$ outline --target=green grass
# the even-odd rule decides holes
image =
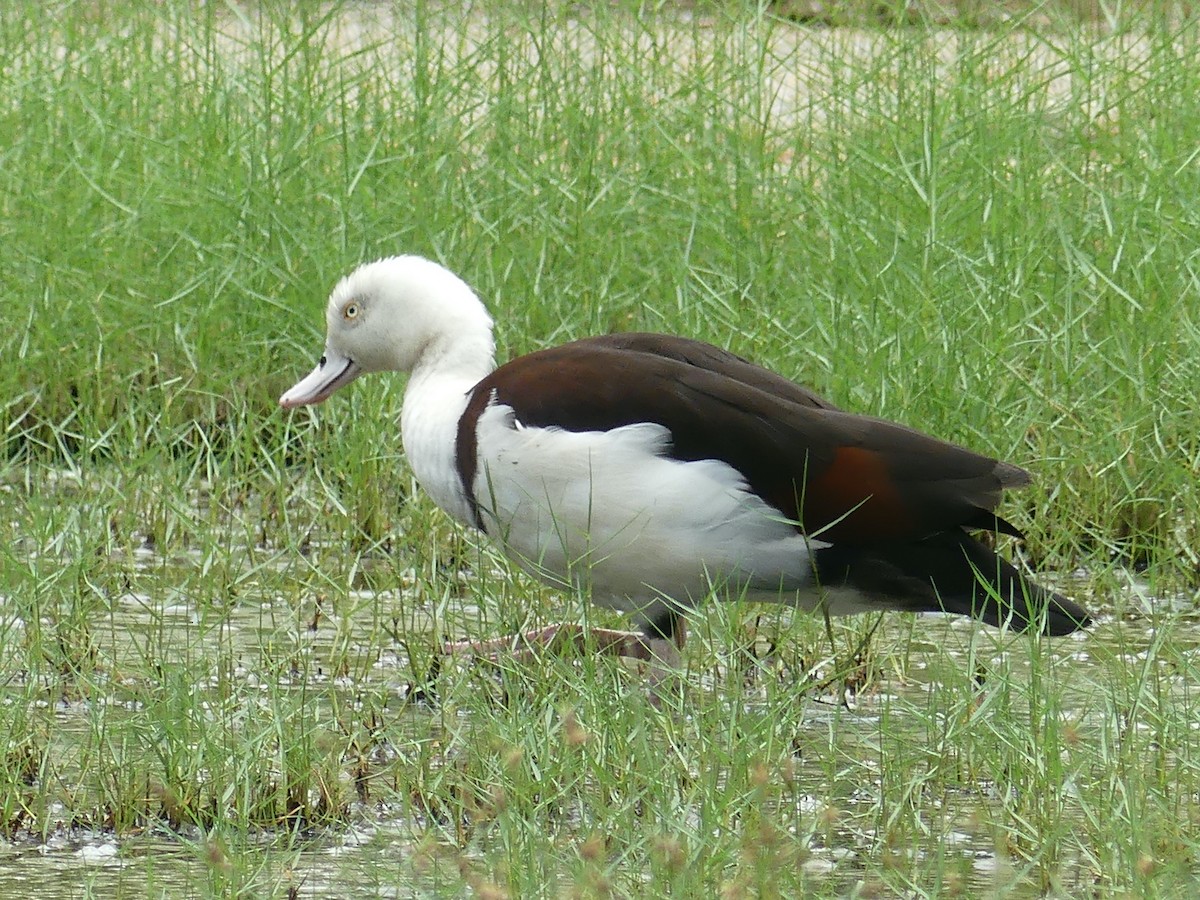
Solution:
[[[1195,599],[1200,541],[1200,251],[1200,77],[1197,26],[1171,6],[1046,30],[1043,8],[1004,27],[858,31],[799,27],[757,11],[540,7],[416,8],[77,4],[9,9],[0,18],[0,567],[0,822],[26,878],[45,840],[62,895],[287,895],[732,896],[1190,894],[1200,868]],[[1089,637],[1041,643],[925,618],[835,622],[832,648],[821,621],[747,607],[718,608],[694,622],[681,697],[651,705],[639,674],[607,661],[542,659],[527,665],[449,667],[436,681],[439,704],[414,703],[442,635],[491,635],[560,617],[620,622],[522,578],[417,492],[398,447],[395,381],[365,381],[315,412],[281,413],[274,400],[320,353],[323,300],[334,280],[362,260],[399,251],[429,254],[464,275],[496,313],[502,357],[593,332],[653,328],[708,339],[813,385],[846,408],[889,417],[1030,467],[1037,482],[1003,511],[1029,533],[1028,554],[1104,615]],[[83,865],[72,850],[115,838],[124,867]]]

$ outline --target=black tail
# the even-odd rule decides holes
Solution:
[[[838,545],[816,551],[817,571],[823,585],[830,588],[846,586],[878,599],[882,607],[916,611],[941,611],[970,616],[996,627],[1003,625],[1020,632],[1040,626],[1041,633],[1058,637],[1088,626],[1092,618],[1082,607],[1059,593],[1042,588],[1022,576],[1015,567],[965,532],[956,529],[899,547],[850,546]]]

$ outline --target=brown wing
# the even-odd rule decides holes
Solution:
[[[821,409],[837,410],[836,406],[809,389],[726,350],[701,341],[656,333],[619,333],[584,339],[568,346],[581,346],[640,352],[680,362],[721,375],[746,385],[801,405]]]
[[[618,335],[587,339],[521,357],[496,370],[477,385],[459,428],[458,463],[465,486],[474,481],[474,423],[492,397],[514,409],[517,419],[526,425],[559,427],[571,431],[604,430],[639,422],[657,422],[672,433],[671,455],[682,460],[720,459],[742,472],[751,489],[812,534],[828,540],[861,543],[921,537],[958,527],[1016,530],[993,514],[1003,489],[1028,483],[1025,471],[891,422],[839,411],[802,387],[722,350],[698,342],[656,335]]]

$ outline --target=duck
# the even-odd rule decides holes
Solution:
[[[548,583],[629,615],[637,630],[591,629],[587,635],[600,650],[642,659],[660,658],[683,646],[686,618],[715,597],[784,604],[831,617],[877,611],[956,614],[1015,632],[1061,637],[1089,626],[1092,618],[1080,604],[1038,583],[994,549],[993,535],[1022,533],[996,512],[1004,492],[1031,483],[1027,470],[891,421],[842,410],[809,389],[726,350],[691,338],[653,333],[616,333],[585,338],[523,355],[496,367],[493,318],[473,288],[442,264],[416,255],[398,255],[363,264],[339,281],[327,300],[325,347],[315,368],[278,398],[285,410],[317,404],[369,373],[408,373],[399,420],[402,448],[419,486],[446,514],[492,539],[519,567]],[[517,637],[523,646],[584,638],[583,627],[563,622]],[[447,652],[517,646],[504,639],[448,644]]]

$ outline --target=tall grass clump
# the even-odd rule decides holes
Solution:
[[[1186,894],[1198,873],[1195,632],[1200,461],[1198,280],[1200,84],[1196,22],[1178,5],[1107,6],[1080,17],[1058,5],[1012,6],[1010,17],[854,18],[862,27],[813,27],[784,7],[286,4],[243,5],[65,3],[0,13],[0,549],[0,836],[57,850],[113,839],[122,865],[79,874],[71,895],[185,887],[188,895],[402,893],[502,896]],[[496,313],[501,358],[588,334],[642,328],[708,339],[816,387],[845,409],[889,417],[1031,468],[1036,484],[1002,510],[1028,534],[1018,551],[1101,614],[1091,634],[1054,643],[1008,637],[964,623],[901,616],[833,623],[730,603],[699,615],[677,687],[648,698],[643,672],[589,656],[437,666],[442,638],[503,633],[566,614],[607,625],[619,620],[525,579],[418,493],[397,445],[398,385],[367,379],[319,410],[284,414],[274,400],[320,354],[323,301],[334,280],[362,259],[421,252],[463,274]]]
[[[670,25],[670,12],[484,10],[459,21],[435,5],[417,5],[405,15],[336,6],[295,13],[268,5],[238,12],[173,7],[93,15],[74,5],[48,30],[27,11],[8,16],[5,195],[7,356],[22,361],[4,374],[4,457],[69,462],[157,452],[225,476],[313,458],[312,419],[276,416],[270,402],[316,350],[320,299],[337,275],[362,258],[404,250],[433,254],[464,274],[496,308],[506,351],[611,329],[666,328],[717,341],[812,382],[848,407],[888,415],[1037,467],[1043,489],[1028,500],[1037,544],[1069,561],[1092,554],[1194,569],[1194,432],[1187,392],[1194,321],[1193,181],[1191,27],[1036,33],[1020,29],[811,33],[758,15],[735,21],[713,11]],[[1060,520],[1085,540],[1054,540]]]

